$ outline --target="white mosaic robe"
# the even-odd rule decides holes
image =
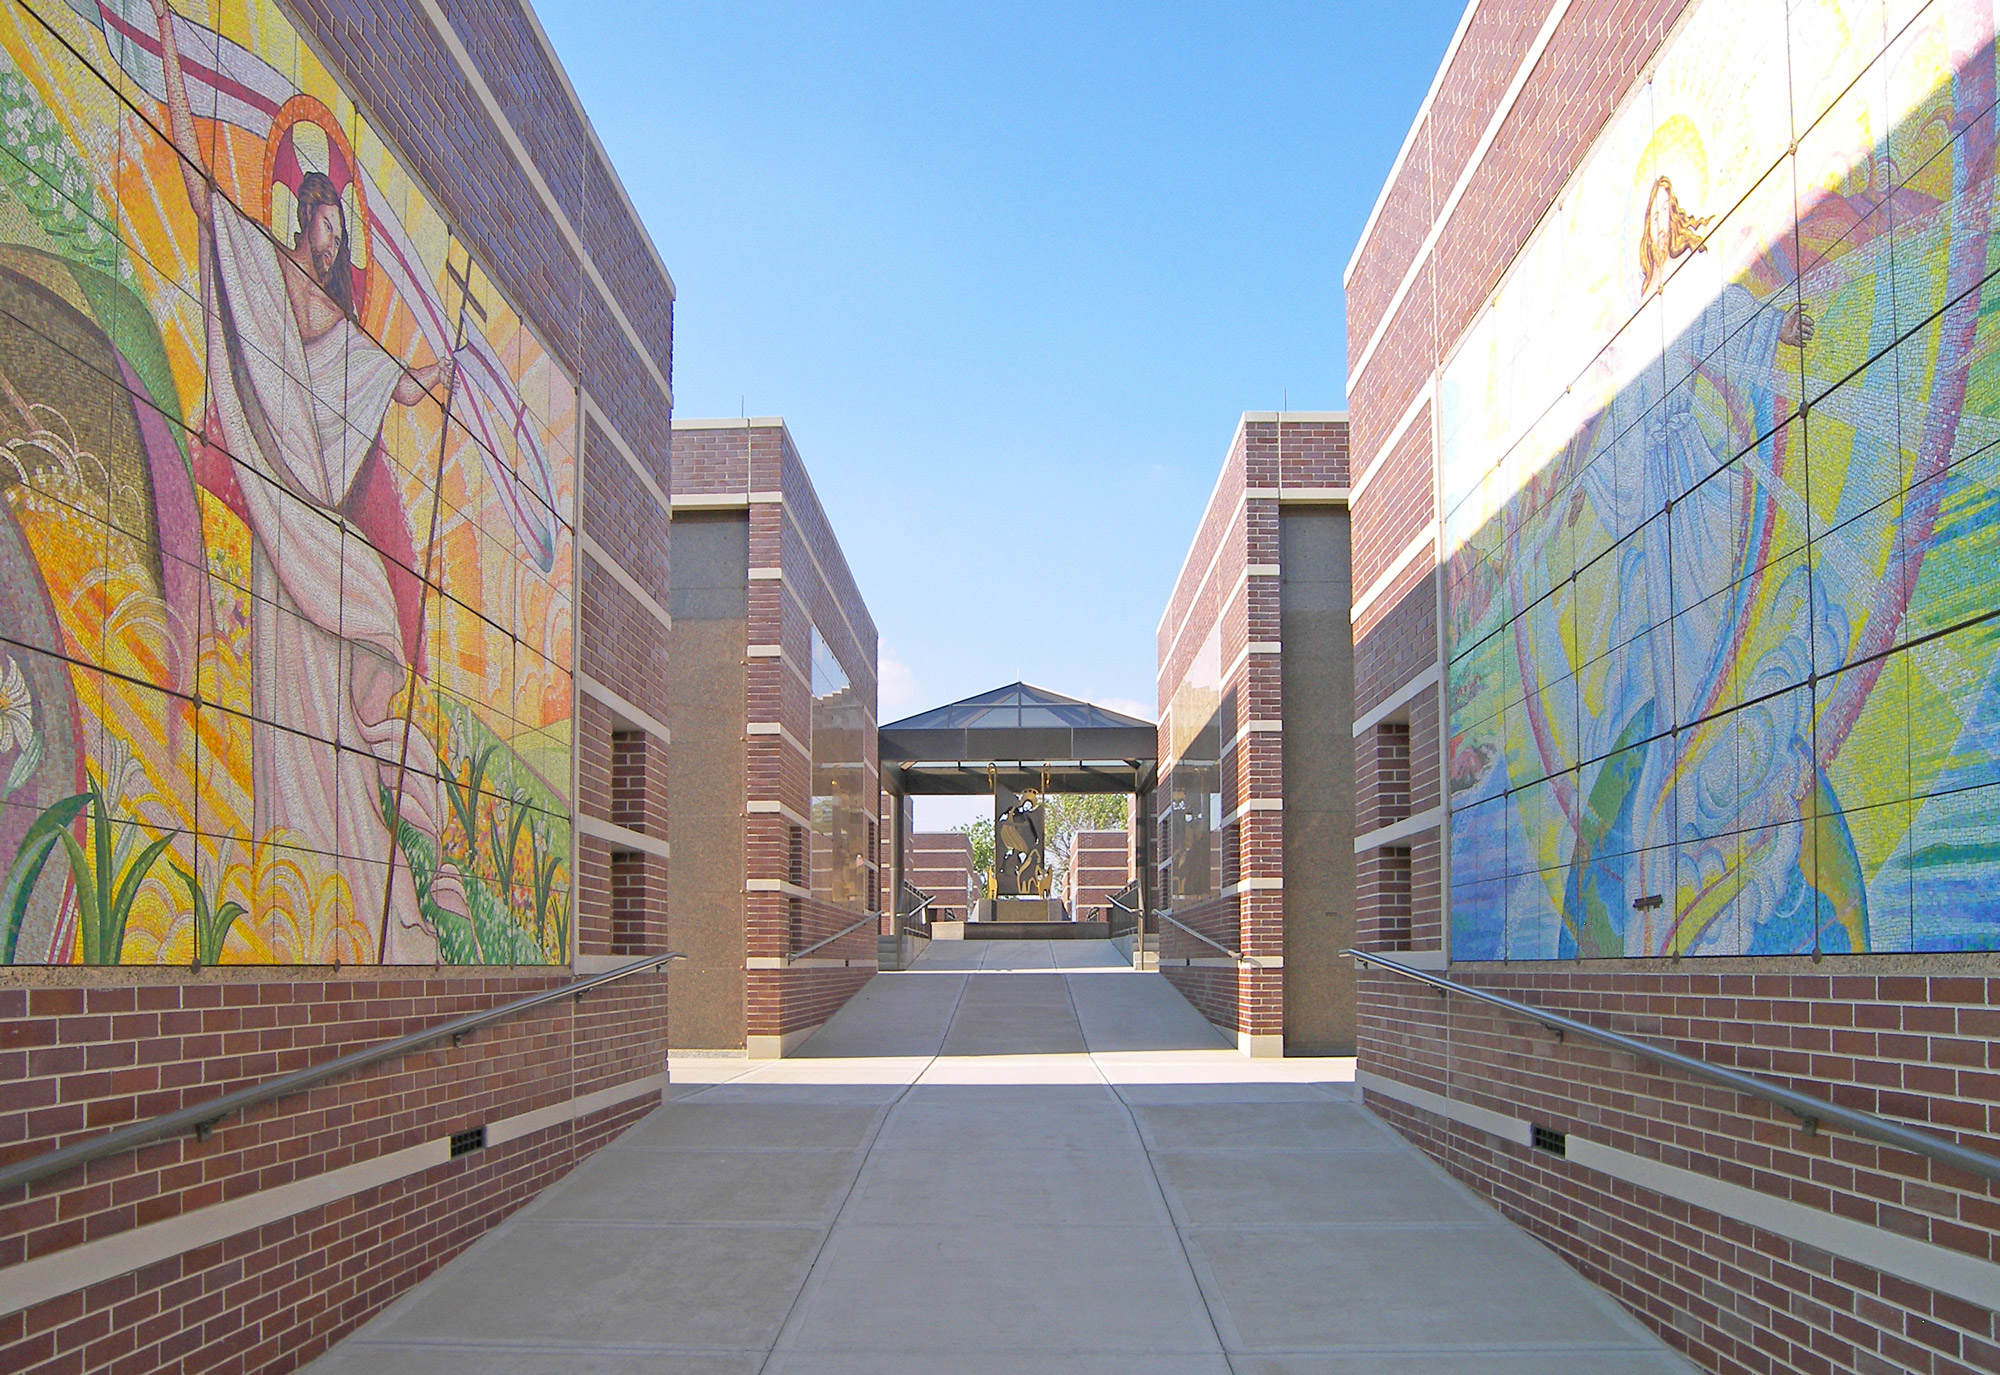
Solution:
[[[393,706],[408,669],[396,606],[383,559],[340,512],[381,428],[404,368],[345,317],[319,336],[305,339],[285,288],[280,251],[262,229],[216,195],[205,265],[211,402],[239,474],[252,532],[253,821],[255,838],[336,857],[358,917],[390,963],[433,963],[438,936],[420,912],[412,876],[382,817],[379,788],[402,786],[402,819],[435,840],[441,828],[437,762],[431,741]],[[449,907],[463,911],[463,897],[448,871],[435,880],[432,894]],[[343,951],[297,951],[299,958],[326,959]],[[345,957],[372,961],[374,947]]]

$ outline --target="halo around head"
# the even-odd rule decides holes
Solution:
[[[299,94],[286,101],[274,117],[266,145],[263,182],[266,198],[262,217],[281,242],[289,242],[297,228],[297,191],[302,178],[310,172],[326,176],[342,200],[352,267],[353,298],[357,312],[363,307],[370,258],[369,227],[365,193],[351,144],[331,110],[314,97]]]
[[[1676,113],[1661,123],[1647,143],[1635,170],[1631,195],[1630,223],[1634,240],[1642,223],[1655,180],[1664,175],[1669,180],[1679,203],[1692,214],[1709,213],[1708,201],[1710,193],[1709,164],[1699,132],[1690,117]]]

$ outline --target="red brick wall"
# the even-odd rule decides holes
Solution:
[[[1707,1369],[1729,1371],[1959,1372],[2000,1368],[1993,1311],[1371,1092],[1368,1103]],[[1982,1261],[2000,1260],[2000,1193],[1976,1178],[1838,1132],[1805,1133],[1790,1116],[1735,1093],[1646,1069],[1625,1055],[1553,1038],[1536,1024],[1383,974],[1364,975],[1361,1063],[1365,1070],[1631,1153],[1828,1212]],[[1453,978],[1626,1032],[1853,1107],[1987,1137],[2000,1136],[2000,1093],[1996,1093],[1999,978],[1921,972],[1950,967],[1950,958],[1877,956],[1825,962],[1756,960],[1621,961],[1619,969],[1454,965]]]
[[[1078,831],[1072,841],[1067,893],[1073,915],[1080,918],[1106,906],[1108,898],[1122,890],[1132,881],[1130,862],[1131,840],[1127,830],[1111,831]]]
[[[670,717],[667,684],[667,628],[659,613],[669,604],[670,514],[662,505],[664,461],[650,484],[639,475],[656,470],[594,420],[586,420],[579,486],[580,529],[591,541],[581,554],[577,610],[579,687],[575,738],[579,812],[658,842],[670,842],[665,752],[670,742],[652,728]],[[577,952],[596,957],[645,953],[667,949],[666,859],[627,840],[578,833]],[[629,720],[596,694],[598,685],[644,716]],[[617,561],[615,571],[599,560],[598,553]],[[628,579],[647,594],[642,600],[627,584]]]
[[[566,1123],[0,1317],[0,1366],[24,1372],[183,1369],[286,1370],[310,1358],[450,1257],[658,1102],[636,1099],[570,1127]],[[456,1049],[446,1044],[219,1124],[209,1140],[167,1140],[21,1192],[1,1206],[0,1269],[625,1082],[662,1072],[666,1025],[663,979],[647,974],[588,997],[497,1024]],[[0,1134],[15,1159],[111,1126],[178,1109],[356,1048],[565,982],[568,970],[420,973],[355,969],[302,979],[292,970],[227,968],[191,976],[175,971],[130,971],[119,984],[77,988],[79,970],[14,971],[12,986],[0,990]]]
[[[1361,977],[1360,1069],[1388,1086],[1367,1090],[1369,1104],[1708,1370],[1736,1372],[2000,1371],[2000,1334],[1988,1309],[1469,1124],[1460,1108],[1548,1126],[1580,1141],[1759,1191],[1856,1224],[1987,1262],[1996,1259],[2000,1195],[1980,1181],[1838,1134],[1807,1135],[1754,1101],[1644,1069],[1628,1058],[1553,1039],[1537,1026],[1378,972]],[[1470,14],[1348,273],[1349,386],[1358,495],[1353,499],[1356,617],[1356,716],[1407,722],[1410,815],[1443,805],[1438,687],[1410,688],[1438,664],[1434,551],[1388,578],[1393,561],[1435,523],[1430,385],[1470,319],[1680,15],[1683,0],[1577,0],[1531,66],[1526,61],[1551,5],[1480,2]],[[1995,981],[1989,957],[1879,957],[1451,966],[1451,976],[1857,1107],[1986,1140],[2000,1137]],[[1360,930],[1385,947],[1443,952],[1442,839],[1431,825],[1358,855]],[[1526,78],[1476,168],[1466,164],[1521,73]],[[1398,1084],[1450,1098],[1454,1118],[1394,1096]],[[1388,822],[1378,778],[1372,823]],[[1438,220],[1462,179],[1465,189],[1448,219]]]
[[[675,426],[674,500],[742,500],[749,511],[748,676],[746,803],[747,878],[755,887],[746,899],[747,959],[780,960],[839,932],[865,914],[812,897],[795,866],[797,824],[781,812],[748,809],[750,804],[778,804],[800,819],[811,812],[811,632],[816,625],[868,708],[863,796],[879,797],[879,768],[874,742],[877,633],[802,461],[781,419],[753,419],[747,422],[682,421]],[[819,1025],[857,991],[874,969],[876,924],[865,923],[798,965],[746,970],[746,1036],[786,1036]],[[879,908],[881,892],[877,884],[870,895]]]
[[[0,1317],[0,1369],[11,1371],[284,1371],[310,1360],[658,1103],[628,1090],[665,1073],[665,980],[648,975],[493,1026],[463,1044],[423,1052],[218,1124],[208,1140],[169,1140],[0,1197],[0,1265],[18,1279],[35,1262],[83,1243],[136,1244],[138,1229],[491,1123],[609,1091],[616,1104],[267,1224],[232,1232],[227,1211],[211,1219],[215,1242]],[[638,474],[668,484],[673,290],[558,70],[520,4],[443,0],[445,17],[598,271],[591,276],[431,18],[408,0],[301,0],[287,8],[500,286],[610,424],[586,421],[579,475],[579,527],[657,602],[666,600],[668,514]],[[0,971],[0,1160],[15,1160],[569,980],[570,970],[228,968],[219,970],[11,969]],[[581,556],[576,615],[578,669],[658,720],[665,716],[660,622],[589,554]],[[610,818],[612,716],[586,692],[578,702],[575,743],[583,813]],[[609,847],[574,835],[577,941],[585,953],[611,946]],[[665,839],[665,788],[647,789],[646,833]],[[653,950],[665,926],[646,914],[625,943]],[[656,885],[662,861],[648,854],[643,866]]]
[[[1211,633],[1220,628],[1223,813],[1221,896],[1173,909],[1172,915],[1211,940],[1247,956],[1283,959],[1283,890],[1283,875],[1283,814],[1245,807],[1252,801],[1280,802],[1283,795],[1280,597],[1279,507],[1285,493],[1344,491],[1348,485],[1348,432],[1344,418],[1247,413],[1239,428],[1160,625],[1158,682],[1163,778],[1154,795],[1159,807],[1173,797],[1170,701]],[[1282,968],[1237,967],[1217,949],[1164,921],[1160,937],[1160,970],[1213,1021],[1240,1034],[1277,1037],[1284,1033]],[[1163,884],[1156,903],[1171,905]]]
[[[1412,948],[1414,937],[1412,917],[1413,869],[1411,848],[1393,845],[1374,847],[1356,856],[1356,887],[1364,909],[1370,913],[1370,925],[1359,929],[1360,938],[1368,948],[1385,951],[1406,951]]]
[[[928,910],[933,919],[963,919],[966,915],[966,891],[971,865],[970,842],[962,832],[918,832],[906,837],[905,861],[905,881],[936,899]]]
[[[1408,722],[1387,721],[1379,723],[1360,739],[1357,750],[1357,824],[1364,829],[1387,827],[1410,815],[1411,785],[1410,757],[1411,729]]]

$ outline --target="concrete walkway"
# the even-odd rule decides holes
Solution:
[[[1689,1369],[1613,1304],[1356,1104],[1351,1061],[1248,1061],[1157,975],[1134,973],[1102,942],[936,942],[910,972],[880,975],[792,1060],[676,1060],[670,1102],[315,1364],[317,1375],[520,1375],[525,1372],[674,1375],[1057,1372],[1061,1375],[1417,1375],[1684,1375]]]

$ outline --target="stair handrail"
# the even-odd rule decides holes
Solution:
[[[1853,1109],[1632,1037],[1406,965],[1374,953],[1351,948],[1341,952],[1362,967],[1373,966],[1433,986],[1445,994],[1456,994],[1495,1006],[1536,1022],[1560,1036],[1572,1034],[1771,1103],[1798,1117],[1808,1134],[1826,1126],[1839,1127],[1855,1135],[1927,1157],[1990,1180],[2000,1180],[2000,1158],[1868,1112]]]
[[[871,912],[837,932],[801,950],[790,952],[785,957],[787,964],[795,962],[830,944],[834,943],[870,922],[879,922],[882,914],[878,912]]]
[[[580,1001],[587,992],[640,972],[656,969],[686,955],[669,952],[647,957],[500,1005],[379,1043],[170,1112],[0,1167],[0,1191],[39,1182],[95,1161],[170,1137],[191,1133],[204,1141],[218,1122],[228,1116],[298,1092],[450,1037],[455,1048],[480,1027],[568,997]]]
[[[1139,932],[1143,925],[1143,911],[1136,901],[1138,897],[1138,885],[1136,881],[1106,898],[1107,907],[1106,920],[1114,939]],[[1130,919],[1129,929],[1119,929],[1126,925],[1114,913]],[[1128,893],[1136,900],[1130,904],[1123,900]]]
[[[899,934],[913,926],[927,928],[930,924],[926,914],[935,900],[935,895],[925,893],[915,907],[896,913],[895,924]]]
[[[1244,961],[1244,957],[1240,950],[1230,948],[1197,930],[1186,923],[1173,916],[1170,909],[1157,909],[1152,913],[1240,963]]]

